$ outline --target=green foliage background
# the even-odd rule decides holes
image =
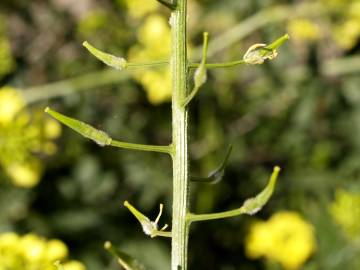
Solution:
[[[317,25],[320,34],[315,38],[292,38],[291,42],[281,48],[278,59],[258,67],[248,66],[210,71],[208,81],[191,105],[190,140],[191,169],[194,175],[205,175],[220,163],[228,145],[232,143],[234,147],[223,181],[216,185],[193,184],[191,204],[194,212],[203,213],[228,209],[239,206],[245,199],[261,190],[273,166],[278,164],[283,168],[276,192],[268,205],[255,217],[244,217],[196,224],[192,228],[190,238],[190,269],[224,270],[241,269],[280,269],[273,265],[265,265],[262,260],[250,261],[244,254],[244,239],[250,223],[257,218],[266,219],[276,211],[291,210],[299,212],[315,226],[318,247],[316,253],[302,269],[359,269],[359,236],[348,239],[342,227],[337,225],[329,213],[329,207],[338,188],[359,194],[360,160],[360,79],[359,36],[339,32],[339,27],[351,18],[349,7],[354,1],[318,1],[190,0],[189,15],[189,33],[193,59],[196,45],[201,45],[201,33],[205,30],[210,31],[210,40],[255,14],[268,9],[269,22],[211,57],[209,61],[221,61],[239,59],[251,44],[272,40],[286,32],[298,6],[317,2],[321,8],[300,16]],[[125,251],[139,258],[153,270],[169,269],[169,241],[165,239],[150,239],[145,237],[136,221],[121,204],[128,199],[144,212],[155,216],[160,202],[165,204],[164,222],[171,222],[171,162],[167,156],[99,147],[65,128],[62,136],[57,142],[59,151],[51,157],[41,157],[46,168],[40,184],[32,189],[21,189],[10,184],[4,173],[0,172],[0,231],[33,232],[46,236],[60,238],[70,247],[72,257],[84,262],[89,270],[106,269],[120,269],[102,247],[105,240],[110,240]],[[103,65],[90,56],[81,45],[83,40],[89,40],[99,48],[124,57],[138,42],[136,31],[144,21],[143,17],[135,18],[130,16],[123,0],[87,0],[81,1],[47,0],[42,1],[2,0],[0,4],[1,25],[6,31],[0,38],[9,40],[15,65],[6,73],[0,75],[0,85],[12,85],[26,92],[28,88],[105,69]],[[50,104],[58,110],[107,131],[114,138],[138,143],[169,144],[171,137],[171,111],[169,101],[156,105],[149,102],[143,87],[133,78],[118,83],[103,85],[29,105],[30,110],[35,111]],[[277,19],[276,15],[271,15],[280,4],[289,7],[287,19]],[[167,9],[160,8],[156,12],[168,16]],[[88,79],[95,82],[101,78],[94,76]],[[350,38],[346,46],[340,42]],[[351,208],[348,215],[353,215]]]

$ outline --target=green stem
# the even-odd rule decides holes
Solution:
[[[126,65],[126,69],[136,69],[146,67],[152,67],[161,66],[169,64],[169,61],[165,60],[163,60],[161,61],[146,62],[142,63],[127,63]]]
[[[232,61],[228,62],[220,63],[209,63],[205,64],[205,67],[209,69],[224,68],[232,67],[245,64],[245,61],[241,59],[241,60]],[[196,68],[200,66],[202,64],[200,63],[193,63],[188,66],[191,68]]]
[[[237,209],[221,212],[217,213],[203,214],[196,214],[188,213],[187,218],[189,223],[192,222],[201,221],[205,221],[210,220],[227,218],[241,215],[245,213],[244,209],[242,207]]]
[[[129,143],[120,141],[112,140],[110,145],[116,147],[122,148],[124,149],[128,149],[142,151],[155,152],[166,153],[172,155],[173,151],[173,147],[171,145],[167,146],[149,145],[143,144]]]
[[[154,233],[153,236],[153,237],[157,237],[157,236],[170,238],[172,237],[172,233],[168,231],[158,231]]]
[[[244,60],[240,59],[242,60],[238,60],[221,63],[204,63],[203,65],[208,69],[224,68],[233,67],[240,65],[246,64]],[[169,64],[169,61],[163,60],[165,61],[161,61],[142,63],[128,63],[126,69],[137,69],[143,67],[152,67],[161,66]],[[189,68],[193,69],[198,67],[203,64],[201,63],[191,63],[190,65],[189,63]]]
[[[130,77],[130,72],[124,70],[120,72],[117,70],[108,69],[101,71],[93,72],[73,78],[67,79],[60,81],[39,86],[35,86],[27,88],[21,91],[28,105],[40,101],[52,98],[64,96],[78,92],[99,87],[100,86],[110,85],[124,81]]]
[[[171,270],[187,270],[187,253],[189,226],[187,222],[186,217],[188,210],[189,185],[188,164],[188,137],[187,133],[188,123],[187,124],[188,116],[187,108],[182,106],[182,102],[187,94],[187,72],[188,68],[186,40],[187,36],[186,18],[187,14],[187,0],[178,0],[176,8],[172,13],[171,17],[172,33],[172,52],[171,67],[173,87],[172,92],[172,122],[174,151],[173,158],[173,188],[172,227]]]

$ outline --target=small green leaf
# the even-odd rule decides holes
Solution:
[[[104,248],[110,252],[117,260],[120,265],[126,270],[146,270],[145,266],[136,259],[124,252],[114,247],[111,243],[112,242],[107,241],[104,245]]]
[[[242,213],[253,215],[254,214],[261,210],[263,206],[267,203],[273,193],[276,183],[280,171],[280,167],[276,166],[274,169],[269,181],[267,185],[263,191],[259,193],[256,197],[251,198],[245,201],[242,207],[241,206]]]
[[[232,151],[233,147],[231,144],[228,149],[225,157],[223,161],[219,167],[215,170],[210,173],[207,177],[191,177],[191,181],[198,182],[200,182],[212,184],[216,184],[218,183],[222,180],[225,173],[226,166],[228,162],[228,160]]]
[[[91,44],[86,41],[84,43],[83,41],[83,46],[92,54],[98,59],[107,65],[116,69],[121,70],[126,68],[127,66],[127,62],[124,58],[118,57],[115,56],[104,52],[92,46]]]
[[[69,117],[52,110],[48,107],[44,111],[49,114],[56,119],[62,123],[80,134],[85,137],[95,142],[99,145],[101,146],[110,145],[112,141],[112,139],[103,131],[97,129],[85,123],[75,119]]]
[[[270,44],[269,45],[263,44],[255,44],[250,47],[247,51],[243,57],[244,62],[248,64],[254,65],[259,64],[263,64],[265,60],[272,60],[277,57],[278,53],[276,49],[282,45],[283,43],[289,39],[289,35],[287,33]]]

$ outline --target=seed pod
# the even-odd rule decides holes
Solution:
[[[85,137],[91,140],[92,140],[99,145],[102,146],[110,145],[112,141],[108,134],[101,130],[99,130],[87,124],[76,119],[74,119],[64,115],[52,110],[48,107],[45,110],[45,112],[50,114],[53,117],[62,123],[80,134]]]
[[[256,196],[252,198],[250,198],[246,200],[241,208],[242,208],[243,213],[247,214],[252,215],[260,211],[270,198],[274,190],[278,176],[280,171],[280,167],[276,166],[274,169],[269,181],[266,187]]]
[[[127,61],[123,58],[112,55],[104,52],[94,47],[89,43],[86,40],[83,44],[84,47],[92,54],[98,59],[107,65],[116,69],[121,70],[126,68],[127,66]]]

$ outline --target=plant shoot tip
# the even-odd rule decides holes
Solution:
[[[44,112],[48,113],[50,109],[48,106],[44,109]]]

